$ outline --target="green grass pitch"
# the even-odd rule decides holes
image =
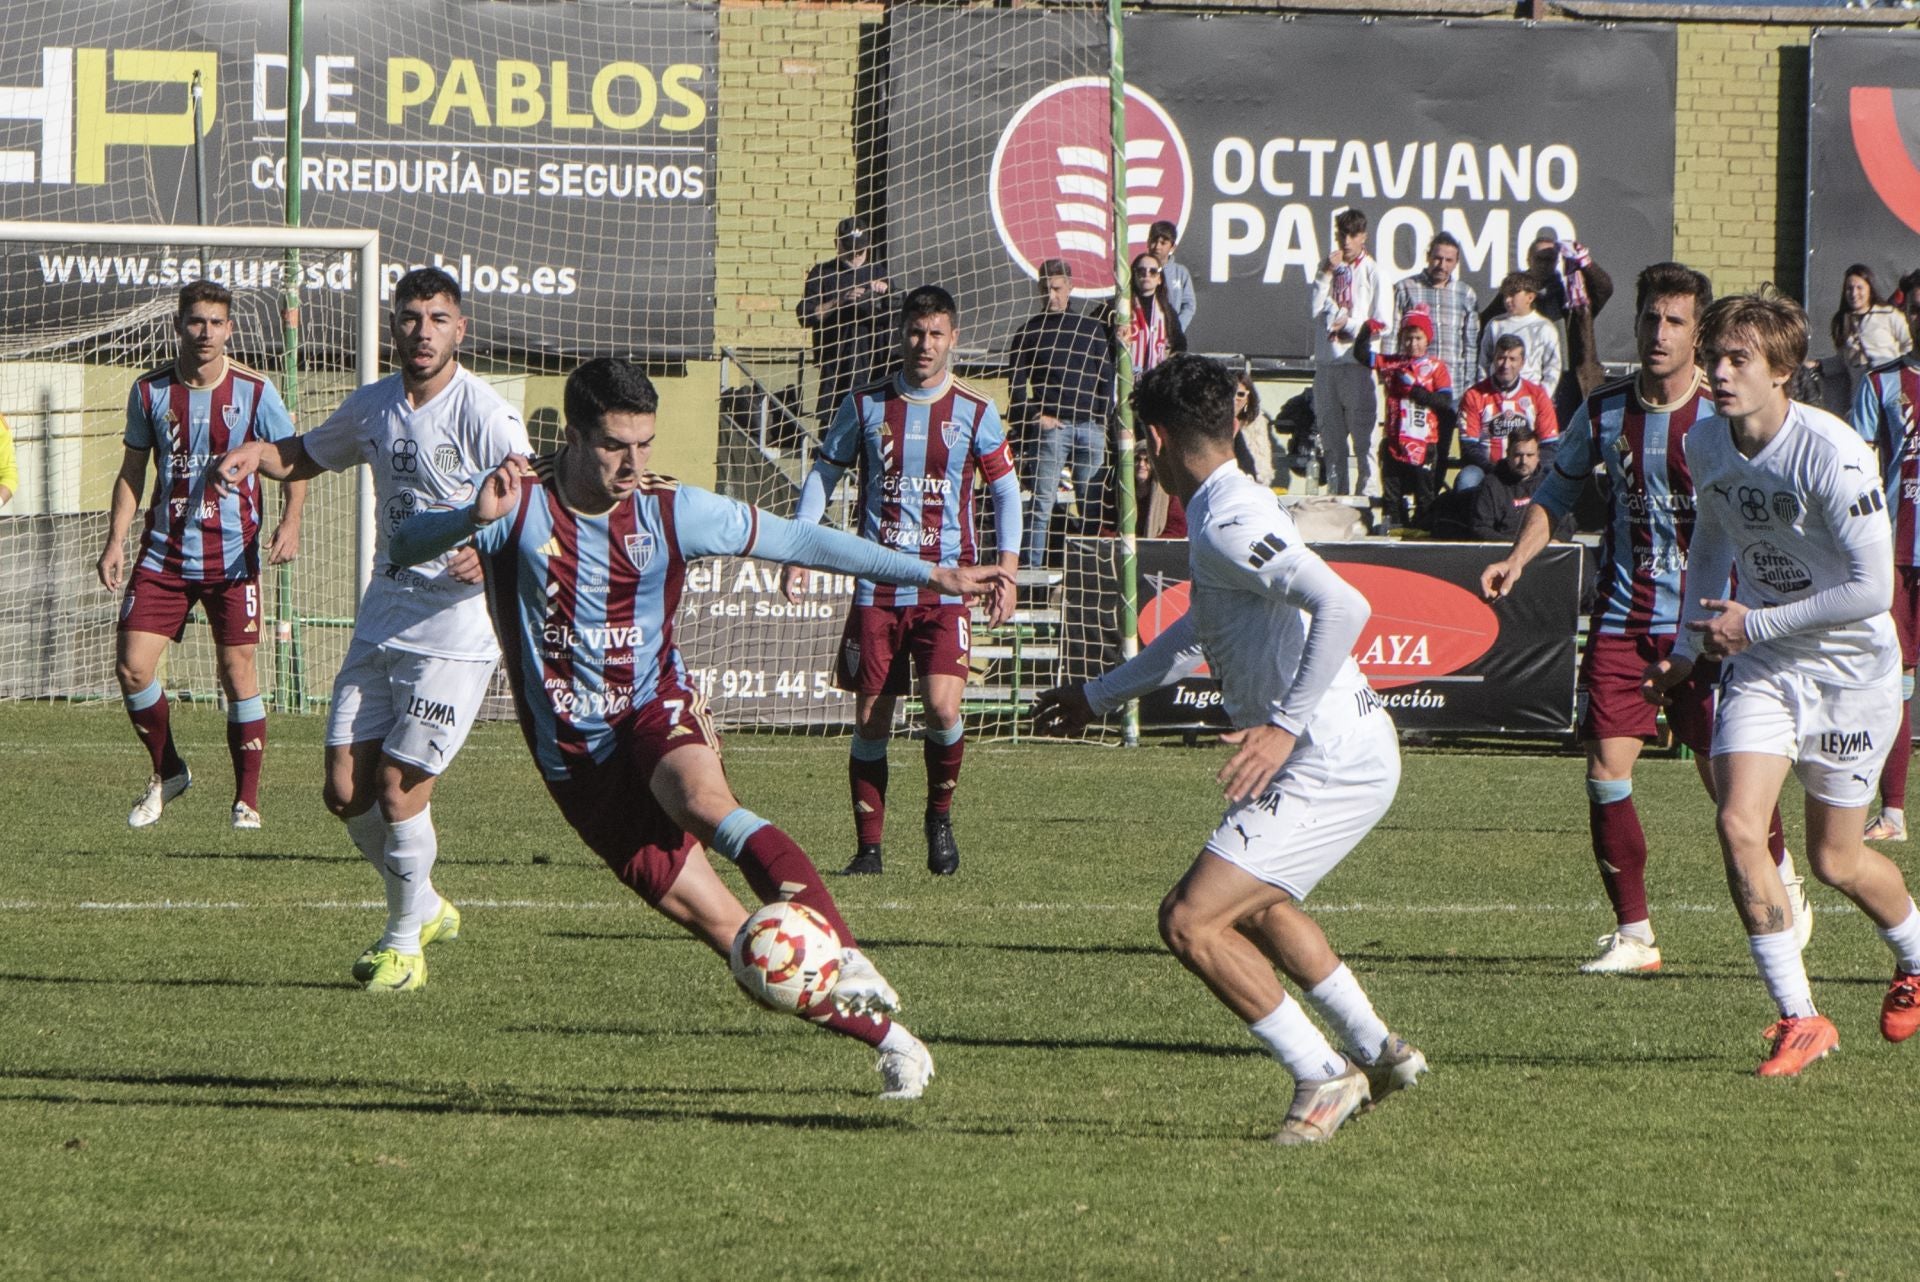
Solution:
[[[1808,966],[1842,1049],[1796,1082],[1753,1079],[1771,1011],[1723,889],[1708,807],[1687,763],[1649,759],[1637,780],[1666,972],[1641,981],[1575,974],[1609,921],[1588,854],[1580,765],[1571,757],[1413,753],[1392,814],[1314,898],[1321,920],[1388,1020],[1431,1056],[1429,1080],[1308,1151],[1268,1145],[1290,1096],[1287,1076],[1158,944],[1154,908],[1216,818],[1218,749],[974,745],[956,811],[964,871],[936,882],[921,867],[919,750],[896,742],[890,873],[834,888],[940,1071],[923,1101],[885,1105],[866,1049],[755,1009],[736,993],[722,965],[628,894],[562,827],[511,725],[482,726],[437,796],[441,887],[467,910],[463,940],[434,950],[425,991],[383,999],[356,990],[346,968],[380,928],[379,884],[319,804],[319,721],[275,719],[260,834],[227,830],[228,767],[217,713],[183,709],[175,724],[198,781],[153,830],[131,833],[123,819],[147,767],[115,709],[0,707],[6,883],[0,890],[0,1271],[4,1278],[1589,1278],[1913,1278],[1920,1270],[1912,1197],[1920,1171],[1920,1044],[1886,1046],[1874,1024],[1890,961],[1867,921],[1823,886]],[[745,803],[785,826],[829,868],[851,853],[842,741],[734,736],[729,770]]]

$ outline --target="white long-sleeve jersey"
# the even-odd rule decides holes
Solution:
[[[1694,485],[1696,513],[1676,656],[1696,657],[1700,638],[1686,626],[1711,616],[1700,600],[1723,595],[1730,569],[1738,576],[1734,599],[1751,610],[1744,623],[1751,646],[1734,659],[1736,675],[1793,669],[1835,686],[1860,688],[1885,680],[1899,665],[1899,647],[1889,612],[1893,588],[1892,535],[1875,453],[1845,422],[1819,409],[1793,402],[1781,431],[1750,459],[1734,443],[1730,425],[1721,422],[1688,438],[1688,460]]]
[[[1376,322],[1384,330],[1392,323],[1393,289],[1383,281],[1377,261],[1369,254],[1353,265],[1351,308],[1342,311],[1334,296],[1332,272],[1320,271],[1314,276],[1310,293],[1310,316],[1315,323],[1314,360],[1319,363],[1347,360],[1362,327],[1369,321]]]
[[[1294,524],[1270,490],[1243,474],[1231,459],[1209,476],[1187,505],[1191,587],[1188,612],[1133,659],[1086,685],[1086,696],[1095,715],[1104,715],[1149,691],[1192,675],[1204,661],[1221,685],[1223,707],[1234,729],[1276,724],[1304,740],[1330,741],[1381,705],[1350,654],[1371,612],[1366,599],[1305,545]]]

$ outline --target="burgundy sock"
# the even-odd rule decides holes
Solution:
[[[266,720],[262,719],[242,722],[229,722],[227,726],[227,740],[236,783],[235,799],[253,809],[259,809],[258,792],[266,738]]]
[[[1882,807],[1904,810],[1905,792],[1912,750],[1910,720],[1910,704],[1903,703],[1898,730],[1883,768],[1880,783],[1880,795]]]
[[[1608,804],[1590,800],[1590,825],[1593,848],[1607,894],[1619,924],[1648,920],[1644,872],[1647,859],[1646,840],[1633,802],[1630,796]]]
[[[833,1032],[877,1048],[892,1027],[891,1020],[887,1016],[861,1014],[853,1015],[845,1014],[833,1009],[829,1003],[827,1015],[815,1018],[811,1021]]]
[[[847,761],[857,842],[864,845],[881,843],[883,838],[888,780],[888,762],[884,756],[870,761],[851,756]]]
[[[927,808],[930,813],[946,814],[950,812],[964,754],[965,736],[948,745],[939,744],[931,736],[922,741],[927,780]]]
[[[1782,816],[1777,804],[1771,816],[1768,838],[1769,851],[1776,868],[1785,862],[1787,853]]]
[[[163,778],[175,778],[184,768],[184,764],[177,753],[170,728],[169,701],[163,693],[156,702],[144,709],[137,711],[129,710],[128,715],[142,742],[149,752],[153,771]]]
[[[798,903],[817,912],[832,925],[845,947],[853,947],[857,944],[812,861],[791,837],[769,822],[747,839],[736,862],[754,892],[763,903],[785,900]]]

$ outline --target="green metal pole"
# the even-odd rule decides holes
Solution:
[[[288,227],[301,226],[302,121],[304,41],[304,0],[289,0],[286,117],[286,157],[285,222]],[[277,576],[275,638],[275,689],[277,706],[305,711],[304,667],[292,633],[296,615],[291,567],[281,566]],[[282,391],[290,415],[299,423],[300,279],[300,254],[290,247],[285,253],[282,313],[283,339]]]
[[[1130,352],[1125,343],[1118,343],[1116,353],[1116,393],[1118,514],[1120,549],[1119,577],[1121,593],[1120,627],[1122,657],[1129,658],[1138,652],[1138,612],[1134,420],[1130,402],[1133,380]],[[1131,322],[1131,301],[1126,181],[1126,104],[1123,39],[1123,13],[1121,0],[1108,0],[1110,62],[1111,196],[1115,266],[1114,312],[1117,331],[1123,334]],[[1130,748],[1139,744],[1139,709],[1137,701],[1126,706],[1122,743]]]

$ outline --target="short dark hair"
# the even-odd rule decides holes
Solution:
[[[177,315],[184,317],[198,303],[215,303],[225,308],[231,316],[233,296],[227,287],[209,280],[198,280],[184,286],[179,293]]]
[[[1506,438],[1506,444],[1508,448],[1518,444],[1530,441],[1538,442],[1539,438],[1538,431],[1532,425],[1523,423],[1511,429]]]
[[[1433,249],[1444,246],[1449,246],[1455,249],[1458,254],[1462,248],[1458,239],[1450,232],[1443,230],[1435,233],[1428,244],[1428,252],[1431,253]]]
[[[439,267],[418,267],[404,274],[394,287],[392,303],[395,310],[413,301],[424,301],[439,297],[448,297],[458,306],[462,300],[460,286],[452,275]]]
[[[1687,296],[1694,300],[1696,322],[1713,302],[1712,284],[1706,275],[1677,262],[1667,261],[1651,265],[1641,271],[1636,279],[1635,296],[1635,315],[1639,315],[1651,301],[1661,298]]]
[[[905,297],[901,305],[900,325],[903,330],[917,320],[943,314],[948,317],[957,330],[958,324],[958,308],[954,297],[945,289],[936,285],[923,285],[909,292]]]
[[[1517,333],[1502,334],[1494,343],[1493,349],[1496,354],[1503,351],[1517,349],[1524,353],[1526,346],[1524,339]]]
[[[1805,360],[1808,348],[1808,326],[1806,313],[1796,300],[1769,289],[1763,293],[1727,296],[1715,301],[1705,314],[1700,327],[1701,349],[1712,350],[1734,331],[1745,330],[1752,334],[1756,345],[1774,375],[1793,375]]]
[[[1499,289],[1499,297],[1508,298],[1520,291],[1538,294],[1541,288],[1540,282],[1527,271],[1511,271],[1502,279]]]
[[[1039,278],[1042,283],[1051,278],[1057,276],[1065,277],[1071,279],[1072,275],[1070,264],[1062,259],[1055,258],[1044,260],[1040,265],[1038,271]]]
[[[1896,289],[1902,296],[1904,306],[1911,307],[1916,299],[1920,299],[1920,269],[1916,269],[1900,277],[1896,285]]]
[[[1344,238],[1364,232],[1368,229],[1368,219],[1364,212],[1356,208],[1349,208],[1336,215],[1334,224],[1336,237]]]
[[[656,414],[658,409],[658,393],[648,375],[638,363],[621,358],[601,357],[590,360],[573,371],[566,381],[563,402],[567,425],[586,433],[599,433],[608,413]]]
[[[1140,378],[1132,394],[1131,403],[1139,423],[1156,427],[1185,450],[1198,441],[1229,447],[1236,432],[1234,394],[1238,378],[1220,361],[1189,353],[1174,354]]]
[[[1175,224],[1169,220],[1157,220],[1151,224],[1148,236],[1149,243],[1156,239],[1163,237],[1177,242],[1178,236],[1178,230]]]

